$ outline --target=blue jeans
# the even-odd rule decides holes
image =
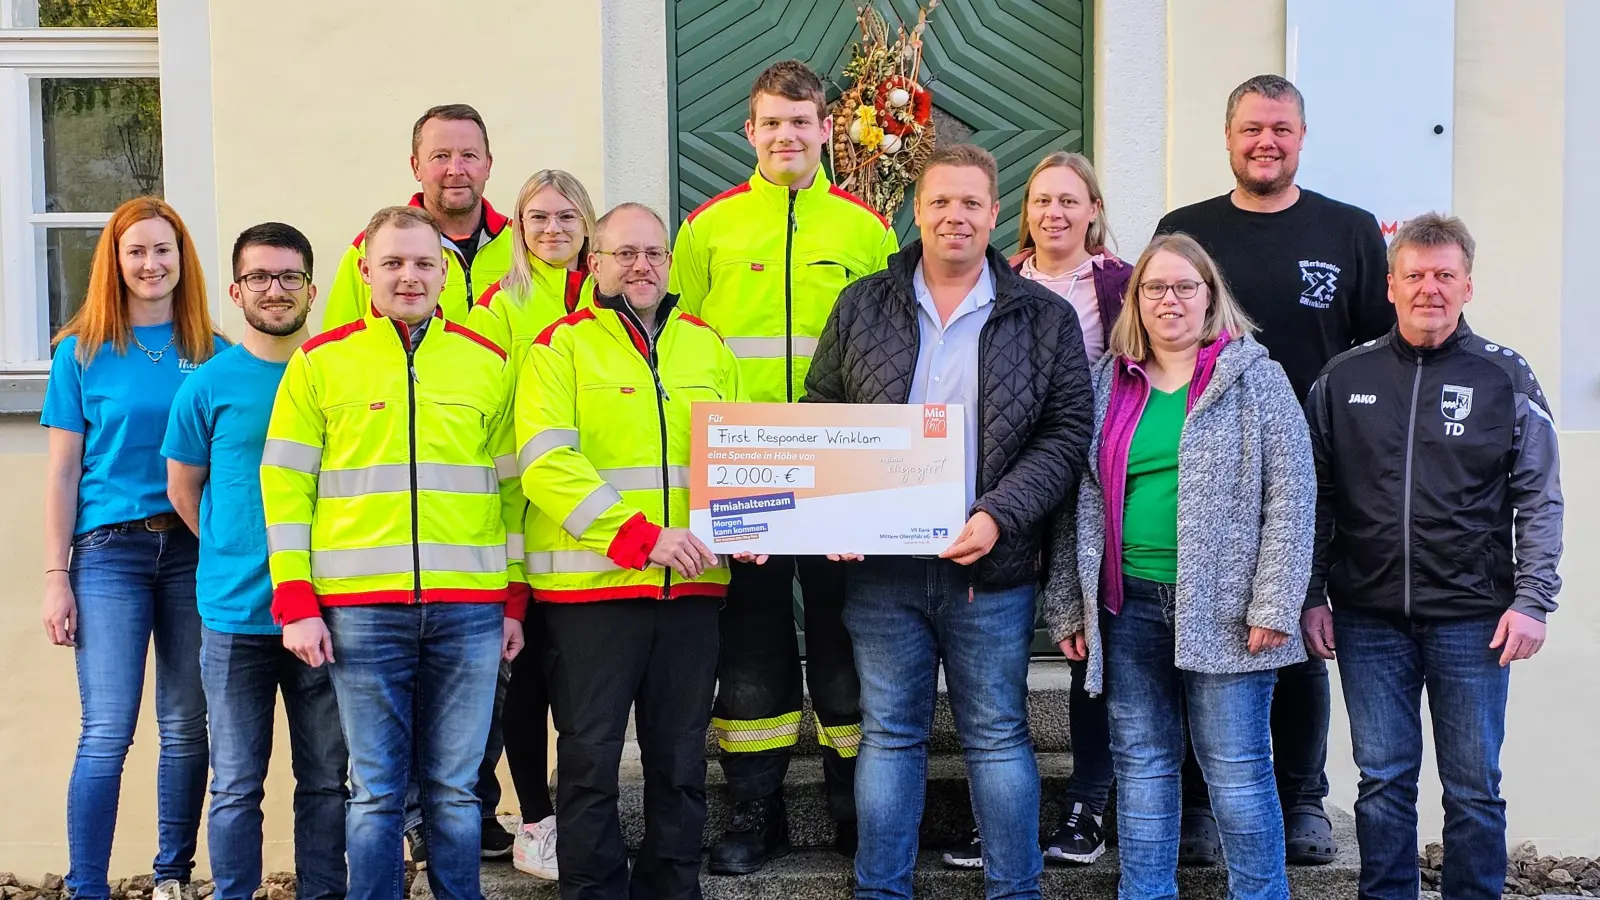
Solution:
[[[286,650],[279,635],[232,634],[203,628],[200,664],[211,725],[212,798],[208,820],[208,843],[217,900],[249,900],[262,881],[262,798],[272,747],[277,693],[282,690],[289,729],[292,768],[295,777],[294,842],[298,899],[317,900],[345,897],[347,878],[344,850],[347,757],[328,665],[312,669]]]
[[[352,798],[347,809],[346,838],[352,900],[401,900],[404,873],[402,844],[405,793],[414,759],[419,772],[429,856],[427,874],[434,896],[440,900],[480,900],[480,806],[472,791],[487,739],[500,657],[504,609],[500,604],[435,603],[324,608],[324,616],[334,644],[333,680],[350,759]]]
[[[126,754],[132,743],[144,685],[147,655],[153,638],[155,650],[156,714],[160,746],[157,776],[158,851],[153,864],[155,880],[190,881],[205,791],[207,764],[206,708],[200,675],[200,625],[195,596],[196,537],[182,527],[156,534],[139,527],[118,525],[95,529],[74,538],[69,577],[76,599],[79,618],[75,655],[82,710],[82,730],[68,788],[67,817],[70,866],[65,885],[80,900],[103,900],[109,896],[107,876]]]
[[[1101,613],[1108,718],[1118,795],[1118,832],[1121,856],[1120,900],[1175,900],[1182,801],[1181,773],[1187,732],[1209,789],[1228,867],[1230,900],[1288,900],[1284,830],[1271,756],[1270,723],[1275,672],[1206,674],[1176,669],[1173,621],[1176,587],[1126,576],[1121,614]]]
[[[503,664],[498,678],[490,729],[484,754],[478,768],[473,791],[479,801],[482,820],[495,819],[502,796],[497,770],[505,745],[501,724],[502,712],[510,678],[511,664]],[[420,783],[414,767],[405,798],[404,828],[408,830],[421,825],[423,818]]]
[[[1443,789],[1445,861],[1442,893],[1453,900],[1500,898],[1506,872],[1505,804],[1500,795],[1499,754],[1503,743],[1510,668],[1498,665],[1499,652],[1488,647],[1498,626],[1498,616],[1437,623],[1415,623],[1382,619],[1335,607],[1333,614],[1341,681],[1350,721],[1354,757],[1361,774],[1355,813],[1361,860],[1360,896],[1372,900],[1418,896],[1418,781],[1423,750],[1420,696],[1427,687],[1438,770]]]
[[[925,796],[928,751],[939,665],[943,662],[956,728],[964,749],[974,811],[983,842],[987,898],[1038,898],[1043,861],[1038,838],[1040,782],[1028,724],[1026,703],[1029,650],[1035,618],[1035,585],[970,591],[971,570],[946,560],[884,557],[853,564],[847,578],[844,621],[854,643],[855,664],[860,678],[863,728],[855,791],[860,842],[856,858],[857,899],[910,898]]]

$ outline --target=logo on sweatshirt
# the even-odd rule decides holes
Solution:
[[[1445,384],[1442,389],[1441,402],[1441,412],[1447,419],[1457,422],[1467,419],[1472,409],[1473,388],[1455,385]]]
[[[1352,393],[1348,401],[1349,404],[1375,405],[1377,401],[1377,395],[1364,393]]]
[[[1338,289],[1338,280],[1341,270],[1338,266],[1327,262],[1311,260],[1299,260],[1302,280],[1305,286],[1300,297],[1300,304],[1317,309],[1330,309]]]

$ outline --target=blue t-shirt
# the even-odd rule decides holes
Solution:
[[[272,597],[259,470],[274,400],[288,363],[264,362],[238,344],[218,354],[184,384],[174,402],[161,453],[169,459],[192,466],[210,466],[200,505],[200,534],[196,592],[199,612],[206,626],[216,631],[240,634],[279,634],[269,611]]]
[[[183,381],[200,366],[182,358],[179,346],[167,342],[174,337],[172,324],[133,327],[135,339],[154,353],[166,346],[157,363],[131,342],[125,353],[119,355],[110,341],[102,346],[86,369],[77,358],[78,337],[66,337],[55,349],[40,424],[84,434],[84,446],[74,534],[83,534],[101,526],[140,519],[174,510],[167,496],[165,464],[160,449],[173,399]],[[218,351],[229,346],[220,336],[214,340]]]

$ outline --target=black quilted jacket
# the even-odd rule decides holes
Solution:
[[[1048,289],[1014,273],[993,247],[987,252],[997,299],[980,336],[979,470],[974,510],[990,513],[1001,534],[991,552],[974,566],[974,585],[993,588],[1016,586],[1035,580],[1040,570],[1043,539],[1050,513],[1064,500],[1084,469],[1093,425],[1093,396],[1080,326],[1073,308]],[[919,326],[912,278],[923,253],[921,241],[915,241],[890,258],[887,269],[856,281],[842,292],[822,335],[806,381],[803,402],[904,404],[908,401],[919,350]]]

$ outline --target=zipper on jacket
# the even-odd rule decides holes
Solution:
[[[787,402],[794,402],[793,365],[794,347],[792,288],[792,252],[793,236],[797,228],[795,209],[797,191],[790,189],[788,193],[785,241],[784,285],[785,289],[786,384]]]
[[[1411,399],[1411,404],[1406,443],[1403,494],[1403,604],[1405,616],[1409,619],[1411,615],[1412,575],[1411,553],[1412,533],[1413,453],[1417,414],[1417,402],[1419,396],[1423,362],[1420,356],[1417,360]]]
[[[661,451],[660,455],[662,482],[663,520],[663,529],[670,527],[670,489],[668,455],[668,439],[664,403],[668,398],[659,374],[657,346],[656,339],[662,332],[658,331],[656,336],[646,336],[646,345],[650,351],[646,361],[650,368],[655,386]],[[664,577],[661,600],[669,599],[672,574],[671,567],[664,567]],[[664,331],[664,320],[660,331]]]
[[[416,347],[411,344],[408,327],[405,323],[396,322],[406,333],[403,337],[406,343],[408,402],[409,475],[410,481],[411,530],[414,572],[413,602],[421,604],[422,598],[420,555],[419,500],[416,424],[416,395],[415,386],[418,380],[415,365]]]

